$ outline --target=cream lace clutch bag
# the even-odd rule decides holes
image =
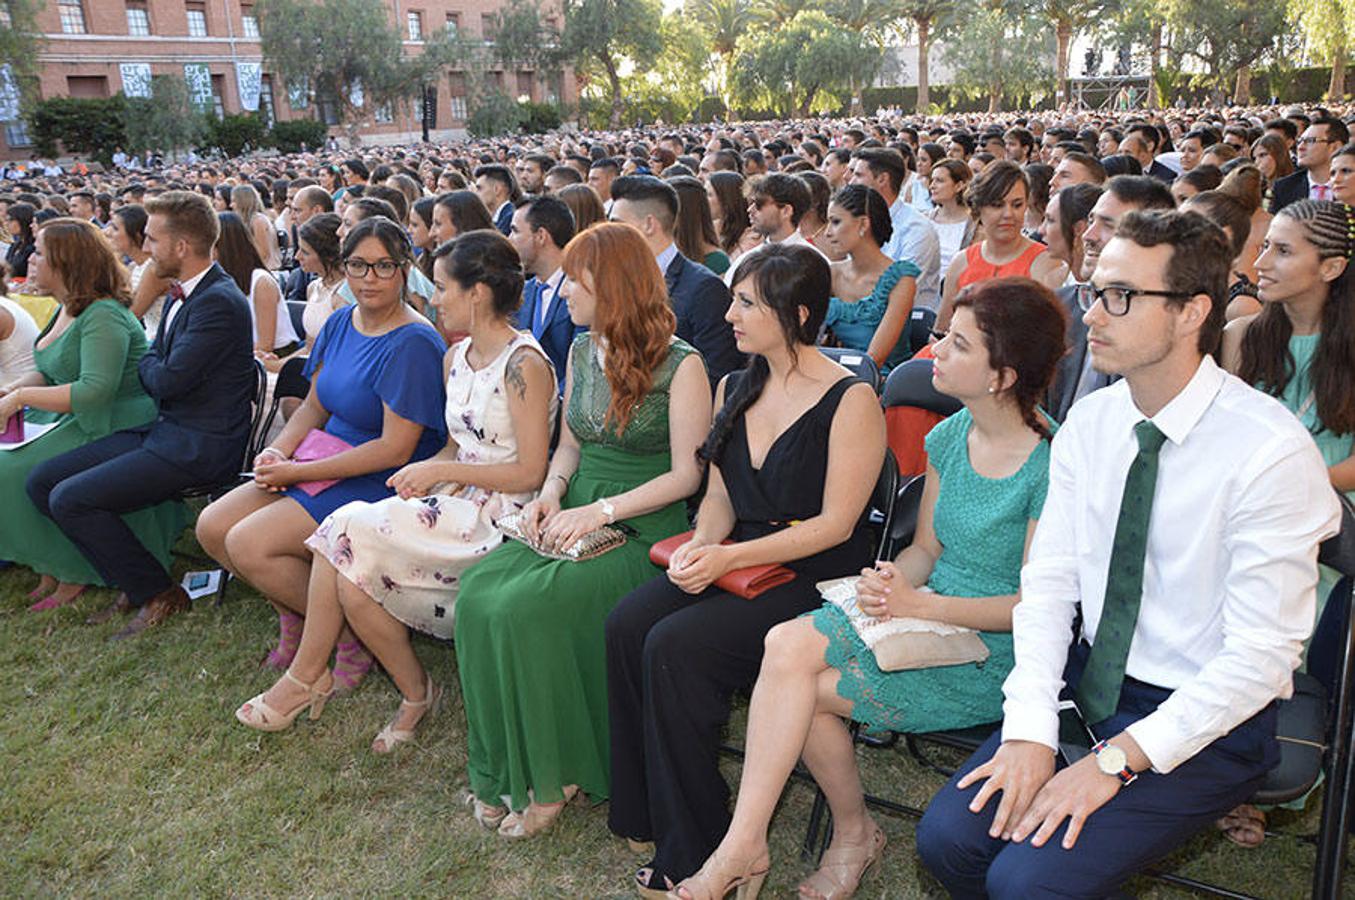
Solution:
[[[523,543],[542,556],[553,559],[571,561],[581,561],[594,558],[625,544],[627,536],[623,526],[605,526],[586,534],[564,551],[546,548],[539,543],[530,539],[521,528],[521,514],[515,511],[499,519],[496,524],[506,537]]]
[[[868,615],[858,607],[856,588],[858,577],[854,576],[819,582],[815,585],[823,598],[843,611],[863,641],[875,656],[878,667],[885,672],[982,662],[988,658],[990,651],[976,632],[970,629],[937,621],[908,617],[878,619]]]

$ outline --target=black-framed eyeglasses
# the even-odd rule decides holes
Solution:
[[[1189,300],[1195,293],[1135,289],[1116,286],[1108,286],[1104,288],[1098,288],[1089,283],[1076,286],[1075,295],[1079,308],[1084,312],[1089,311],[1099,300],[1106,312],[1113,316],[1122,316],[1128,314],[1132,299],[1143,296],[1160,297],[1166,299]]]
[[[390,259],[381,260],[374,263],[358,258],[349,258],[344,260],[344,270],[348,276],[357,279],[365,278],[369,271],[374,271],[377,277],[382,280],[388,280],[394,277],[400,270],[400,264]]]

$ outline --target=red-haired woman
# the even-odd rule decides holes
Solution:
[[[568,358],[565,394],[567,401],[560,441],[540,495],[522,511],[526,530],[547,546],[566,549],[583,535],[607,525],[624,525],[631,534],[626,544],[585,562],[551,560],[521,543],[506,542],[468,570],[462,580],[455,619],[458,665],[468,725],[469,773],[475,819],[508,838],[526,837],[548,828],[568,799],[581,789],[595,798],[607,797],[609,780],[604,621],[618,599],[659,572],[647,559],[650,544],[687,528],[683,499],[697,491],[702,471],[695,453],[711,424],[711,398],[705,369],[695,349],[677,339],[663,277],[641,234],[626,224],[601,223],[576,236],[566,248],[564,295],[574,322],[592,329],[575,340]],[[513,811],[499,804],[507,797]]]

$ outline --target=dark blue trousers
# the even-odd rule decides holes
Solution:
[[[25,489],[37,509],[55,522],[107,584],[124,591],[133,605],[139,607],[174,584],[162,565],[139,541],[120,515],[175,498],[184,490],[202,483],[203,479],[142,448],[145,432],[123,430],[41,463],[30,473]]]
[[[987,836],[1001,796],[993,797],[978,815],[967,808],[983,782],[959,791],[955,784],[968,772],[992,757],[1001,742],[1000,731],[979,748],[929,805],[916,833],[917,851],[924,864],[955,898],[1103,897],[1114,892],[1128,878],[1179,847],[1193,835],[1254,794],[1278,760],[1275,703],[1164,776],[1147,771],[1088,818],[1072,850],[1060,846],[1067,827],[1066,821],[1040,849]],[[1110,738],[1155,709],[1171,692],[1127,678],[1116,714],[1093,728],[1099,738]]]

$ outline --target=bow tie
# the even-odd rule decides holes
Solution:
[[[171,302],[183,301],[186,296],[181,283],[176,281],[171,283],[167,295]]]

